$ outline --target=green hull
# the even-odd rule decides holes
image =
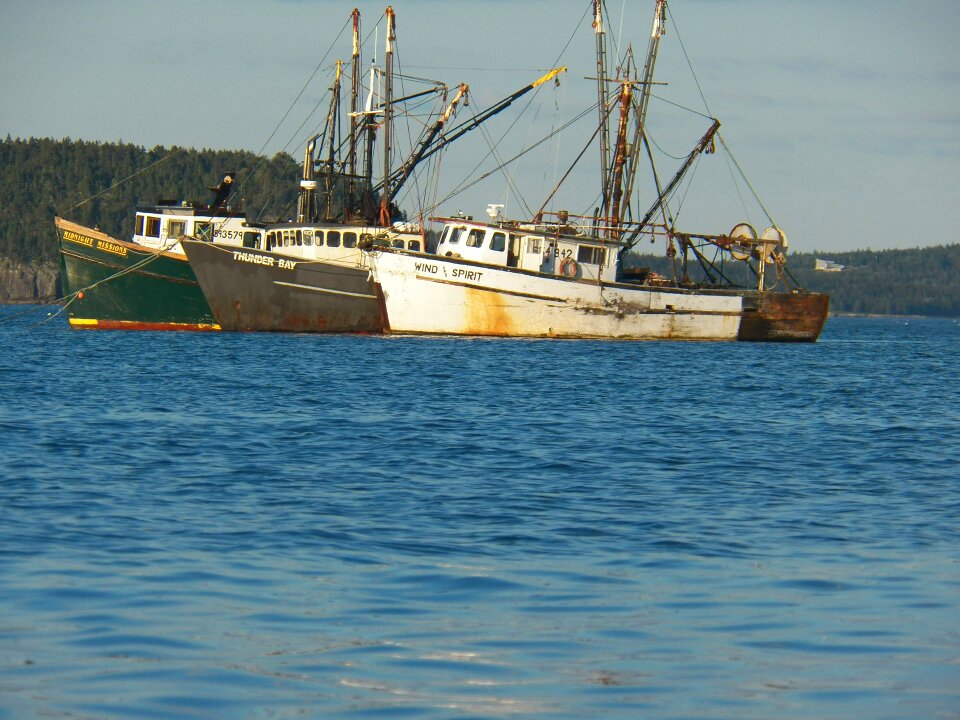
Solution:
[[[57,218],[61,277],[65,296],[79,293],[67,306],[71,326],[76,328],[173,330],[220,330],[185,255],[156,252],[135,244],[117,240],[101,232]]]

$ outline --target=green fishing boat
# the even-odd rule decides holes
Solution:
[[[236,247],[259,248],[262,235],[261,229],[249,223],[244,215],[225,206],[232,179],[229,173],[215,189],[217,196],[212,205],[166,202],[150,206],[138,206],[135,211],[135,228],[131,240],[120,240],[101,231],[59,217],[55,219],[59,245],[61,278],[70,326],[83,329],[180,330],[220,330],[179,242],[185,234],[207,242]]]

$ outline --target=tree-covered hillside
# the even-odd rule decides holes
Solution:
[[[960,244],[919,249],[874,251],[866,250],[840,253],[824,252],[789,254],[788,269],[804,289],[830,294],[830,312],[839,313],[947,316],[960,317]],[[631,264],[650,268],[666,276],[671,277],[670,262],[663,256],[631,255]],[[829,260],[844,266],[841,272],[815,271],[815,259]],[[741,272],[731,272],[737,282],[748,285],[756,281],[741,268]]]
[[[824,292],[831,296],[831,310],[835,312],[902,315],[960,316],[960,244],[919,249],[804,254],[792,257],[791,269],[799,281],[808,289]],[[845,267],[841,272],[814,271],[814,258],[834,261]]]
[[[224,172],[235,171],[238,185],[230,202],[234,207],[242,203],[249,215],[270,218],[286,215],[296,199],[299,165],[289,156],[281,153],[271,159],[262,159],[250,152],[201,150],[157,147],[149,150],[136,145],[47,139],[13,139],[8,136],[0,144],[0,256],[19,261],[51,262],[56,259],[56,237],[52,220],[56,214],[86,225],[99,225],[104,231],[124,239],[133,233],[133,207],[138,204],[152,204],[161,199],[209,202],[213,197],[207,188],[218,183]]]

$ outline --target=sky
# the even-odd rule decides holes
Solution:
[[[786,233],[794,252],[923,247],[957,243],[960,213],[960,0],[671,0],[667,34],[662,40],[647,126],[663,183],[710,125],[707,114],[722,121],[721,135],[735,162],[724,152],[701,157],[671,208],[679,230],[719,234],[746,220],[760,231],[773,221]],[[325,0],[144,1],[138,0],[0,0],[0,135],[207,148],[240,149],[271,155],[283,149],[300,159],[307,136],[325,112],[332,60],[350,58],[349,34],[344,30],[354,4]],[[584,110],[595,98],[594,36],[587,16],[590,0],[420,0],[396,0],[398,62],[403,74],[471,86],[471,105],[457,116],[464,118],[529,83],[556,64],[569,67],[557,83],[548,83],[476,132],[449,146],[431,189],[442,199],[479,164],[483,171],[525,149]],[[465,212],[482,217],[488,203],[503,203],[505,216],[521,217],[538,208],[592,134],[594,113],[509,166],[440,205],[437,213]],[[641,63],[646,51],[654,0],[607,0],[609,54],[619,57],[630,42]],[[597,196],[597,163],[572,172],[548,208],[589,214]],[[360,4],[366,57],[383,60],[384,4]],[[652,183],[638,184],[641,212],[653,201]]]

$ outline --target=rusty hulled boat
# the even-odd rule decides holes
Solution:
[[[427,254],[386,247],[370,248],[365,255],[383,298],[386,329],[395,333],[577,338],[729,340],[815,342],[827,318],[829,301],[826,295],[807,292],[794,283],[787,267],[787,238],[773,221],[761,234],[745,222],[722,234],[689,233],[676,229],[667,203],[699,156],[713,152],[719,124],[715,119],[668,183],[655,176],[656,196],[645,214],[635,213],[634,183],[644,147],[655,175],[645,123],[655,63],[666,20],[666,1],[657,0],[646,59],[642,66],[634,61],[631,48],[616,64],[616,75],[608,74],[604,39],[606,22],[601,1],[595,1],[592,22],[597,52],[599,125],[592,136],[599,139],[601,186],[596,194],[601,203],[591,215],[543,211],[551,197],[529,221],[513,221],[500,216],[501,205],[488,206],[489,220],[479,221],[469,217],[436,218],[444,224],[436,254]],[[664,242],[671,267],[669,275],[630,269],[630,252],[641,239]]]
[[[130,240],[121,240],[101,231],[59,217],[55,218],[59,248],[61,280],[71,327],[83,329],[181,330],[218,330],[218,326],[180,244],[180,238],[188,233],[210,244],[254,247],[260,243],[261,230],[249,224],[242,213],[231,210],[226,204],[233,176],[228,173],[217,187],[214,202],[209,205],[183,201],[136,207],[134,219],[135,228]]]
[[[184,238],[182,245],[219,327],[224,330],[249,331],[379,333],[383,331],[383,311],[369,270],[360,266],[359,243],[389,237],[389,242],[416,251],[423,240],[419,233],[385,232],[383,228],[334,224],[285,224],[266,227],[267,249],[230,248]]]

